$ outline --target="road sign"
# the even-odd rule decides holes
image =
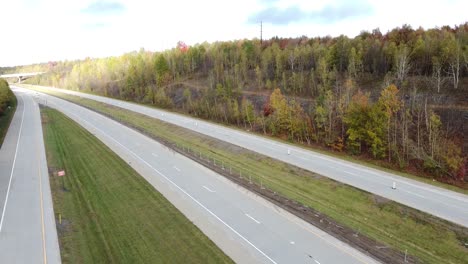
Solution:
[[[65,171],[63,170],[58,172],[58,176],[65,176]]]

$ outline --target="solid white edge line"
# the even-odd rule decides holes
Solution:
[[[123,145],[115,139],[103,131],[82,118],[79,117],[74,114],[70,113],[70,114],[81,120],[102,133],[104,135],[119,145],[149,167],[168,181],[190,198],[196,203],[228,228],[242,239],[255,249],[271,262],[277,264],[273,259],[268,256],[268,255],[258,248],[251,242],[246,238],[225,222],[219,217],[206,207],[203,204],[193,197],[169,178],[160,172],[150,164],[140,157],[135,153]]]
[[[258,224],[262,223],[260,222],[248,214],[246,213],[245,215]]]
[[[0,222],[0,233],[2,230],[5,213],[7,206],[9,196],[11,185],[12,179],[14,172],[19,145],[21,137],[22,130],[24,118],[25,110],[25,106],[26,106],[23,101],[23,110],[21,122],[16,147],[14,158],[10,175],[9,183],[8,186],[2,214]]]

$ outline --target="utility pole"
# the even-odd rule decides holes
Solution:
[[[262,27],[262,22],[261,20],[260,27],[260,42],[262,47],[262,41],[263,43],[262,36],[262,32],[263,34]]]

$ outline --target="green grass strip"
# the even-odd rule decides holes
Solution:
[[[55,110],[43,108],[41,112],[44,126],[44,133],[55,213],[61,215],[62,223],[57,222],[62,261],[66,263],[232,263],[229,258],[193,224],[143,178],[107,147],[91,134],[67,117]],[[63,168],[66,172],[66,176],[58,177],[53,173]]]

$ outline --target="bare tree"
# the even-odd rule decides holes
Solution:
[[[459,78],[461,62],[460,63],[461,51],[460,43],[457,41],[454,42],[453,50],[451,50],[451,55],[450,53],[448,61],[449,67],[447,73],[450,77],[452,80],[454,90],[455,89],[457,89],[459,85]]]
[[[433,60],[433,65],[432,82],[436,89],[437,89],[437,93],[440,93],[440,89],[442,85],[443,85],[445,81],[445,77],[442,74],[442,64],[437,57],[434,57]]]
[[[410,142],[409,135],[409,128],[411,120],[411,117],[409,109],[407,108],[405,104],[403,104],[399,122],[400,122],[401,134],[401,139],[400,137],[402,149],[403,159],[406,162],[408,160],[409,146],[409,140]]]
[[[457,89],[459,85],[459,81],[460,65],[460,57],[458,53],[455,59],[455,60],[450,63],[449,72],[453,82],[453,85],[454,89]]]
[[[291,49],[289,53],[289,57],[288,57],[291,68],[291,71],[294,71],[294,66],[296,58],[296,54],[294,53],[296,53],[295,49]]]
[[[403,82],[411,68],[410,59],[410,55],[406,46],[402,46],[398,51],[395,56],[396,74],[397,79],[401,85],[402,81]]]

